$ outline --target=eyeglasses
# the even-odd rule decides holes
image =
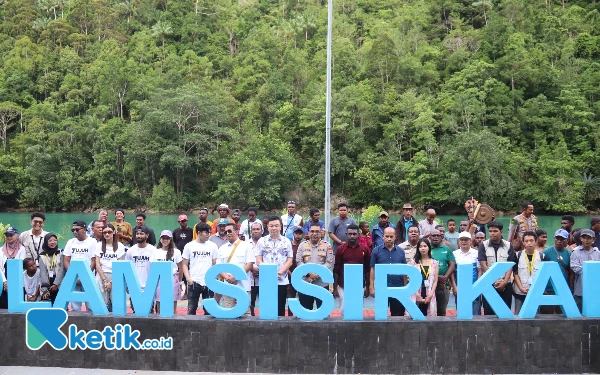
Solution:
[[[113,234],[115,232],[111,231],[103,231],[104,236],[105,235],[109,234]]]
[[[85,228],[73,228],[70,230],[74,233],[75,233]]]
[[[37,220],[33,220],[31,221],[35,224],[43,224],[44,222],[45,221]]]

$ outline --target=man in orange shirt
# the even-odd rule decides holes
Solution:
[[[217,209],[218,215],[219,213],[219,218],[215,219],[212,224],[211,229],[211,234],[216,234],[217,232],[217,224],[220,218],[221,219],[226,219],[230,221],[228,222],[234,222],[234,220],[230,217],[230,213],[231,211],[227,204],[222,203],[224,204],[219,205]]]

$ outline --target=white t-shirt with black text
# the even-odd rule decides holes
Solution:
[[[115,252],[112,246],[106,246],[106,252],[102,253],[102,244],[103,243],[99,242],[94,255],[99,258],[101,268],[104,273],[112,273],[112,262],[119,259],[125,255],[125,249],[122,243],[118,243],[117,251]]]
[[[128,249],[124,259],[134,262],[134,269],[138,278],[139,283],[143,291],[144,287],[145,288],[148,277],[150,270],[150,259],[156,249],[154,246],[148,244],[147,243],[145,247],[141,248],[137,244]]]
[[[204,286],[206,285],[205,276],[207,271],[212,265],[212,261],[217,258],[218,252],[217,245],[211,241],[207,241],[203,243],[200,243],[196,241],[192,241],[185,245],[182,257],[185,259],[189,260],[190,276],[192,281]]]
[[[171,261],[172,265],[172,273],[173,275],[177,274],[179,269],[178,265],[182,260],[182,256],[180,250],[174,248],[173,252],[173,256],[168,261]],[[150,260],[151,262],[160,261],[167,261],[166,257],[167,257],[167,250],[161,249],[156,249],[153,254]]]
[[[95,256],[95,252],[97,247],[97,241],[91,237],[87,237],[84,241],[80,241],[75,238],[70,239],[67,243],[63,252],[64,256],[71,256],[71,261],[76,260],[84,260],[87,264],[91,264],[92,260]]]

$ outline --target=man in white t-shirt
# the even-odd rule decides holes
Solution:
[[[208,239],[210,235],[211,227],[207,224],[202,222],[195,225],[197,238],[193,241],[186,244],[183,251],[183,271],[188,284],[188,315],[195,315],[200,297],[203,299],[214,297],[214,293],[207,288],[205,278],[206,273],[210,267],[216,263],[218,249],[216,244]],[[209,314],[204,307],[204,316]]]
[[[149,228],[145,226],[141,226],[136,228],[135,234],[137,242],[134,246],[130,247],[125,256],[125,260],[131,260],[134,264],[134,269],[138,278],[142,291],[144,291],[149,273],[150,269],[150,259],[156,249],[157,248],[147,242],[150,232]]]
[[[302,217],[296,213],[296,201],[287,201],[287,209],[288,213],[281,216],[282,223],[283,227],[283,235],[291,241],[293,240],[293,231],[296,226],[303,227],[304,223]]]
[[[26,249],[26,257],[34,259],[37,265],[39,265],[39,256],[44,240],[44,236],[48,233],[42,229],[45,222],[45,214],[38,212],[31,213],[31,229],[23,232],[20,234],[19,239],[21,243]]]
[[[248,210],[248,219],[244,220],[240,226],[239,235],[241,239],[246,241],[250,240],[251,236],[251,228],[254,223],[260,223],[260,220],[257,219],[258,209],[254,207],[250,207]]]
[[[238,286],[250,295],[250,272],[256,259],[253,249],[248,243],[239,239],[237,224],[231,223],[225,227],[225,233],[229,241],[218,249],[217,263],[229,263],[239,265],[247,274],[247,280],[237,280],[232,274],[224,272],[220,274],[224,281]],[[232,308],[237,305],[237,300],[229,296],[223,295],[221,299],[225,308]],[[245,315],[250,315],[249,306]]]
[[[83,220],[78,220],[73,222],[71,231],[73,232],[74,237],[68,241],[63,252],[63,260],[66,273],[72,260],[82,260],[89,264],[92,271],[95,271],[95,253],[97,242],[94,238],[88,237],[86,230],[86,224]],[[82,302],[70,302],[72,311],[81,311],[82,306]],[[74,291],[83,291],[80,280],[78,280],[76,285]],[[91,312],[91,307],[87,301],[86,304],[86,311]]]

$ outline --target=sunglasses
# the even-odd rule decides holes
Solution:
[[[172,238],[167,236],[163,236],[159,238],[162,240],[169,240]]]
[[[73,228],[70,230],[74,233],[75,233],[85,228]]]
[[[103,231],[103,234],[107,235],[108,234],[112,234],[115,232],[111,231]]]
[[[188,222],[187,218],[186,220],[183,220],[179,221],[180,223],[183,222]]]
[[[35,224],[43,224],[44,222],[45,221],[37,220],[33,220],[31,221]]]
[[[230,229],[231,230],[227,230],[223,233],[227,234],[231,234],[235,232],[234,231]]]

